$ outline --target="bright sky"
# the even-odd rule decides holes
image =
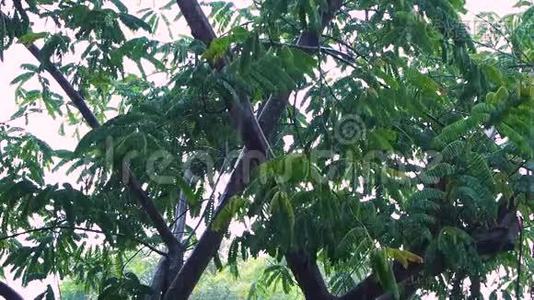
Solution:
[[[21,72],[20,65],[24,63],[31,63],[35,65],[36,61],[31,55],[22,45],[15,45],[4,53],[4,62],[0,62],[0,90],[4,95],[1,101],[0,108],[0,122],[7,121],[12,114],[16,112],[17,107],[14,101],[14,92],[16,87],[8,84]],[[44,114],[40,115],[32,115],[27,126],[23,121],[19,122],[17,126],[24,127],[29,132],[48,143],[54,148],[74,149],[76,143],[76,139],[69,136],[69,132],[63,137],[58,134],[59,124],[61,123]],[[515,0],[467,0],[466,7],[469,12],[463,19],[469,27],[476,20],[473,16],[481,12],[491,11],[503,15],[513,12]],[[47,283],[57,286],[57,281],[52,278],[46,282],[35,282],[24,288],[21,286],[19,281],[13,281],[8,274],[7,283],[13,287],[22,294],[25,299],[32,299],[46,288]],[[53,182],[69,181],[62,175],[53,175],[47,178]],[[168,0],[153,0],[154,6],[160,6],[168,2]],[[58,93],[63,94],[61,90],[51,79],[52,85],[52,89]],[[131,11],[135,11],[141,1],[132,1]],[[187,28],[183,27],[179,30],[187,33]],[[34,31],[38,32],[44,30],[35,28]]]

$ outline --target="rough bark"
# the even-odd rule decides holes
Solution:
[[[153,276],[152,277],[151,285],[150,285],[152,292],[150,295],[145,296],[145,300],[159,300],[165,289],[165,284],[166,272],[167,266],[166,257],[162,257],[158,262]]]

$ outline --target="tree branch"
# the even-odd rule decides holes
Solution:
[[[494,227],[483,233],[472,235],[479,255],[484,256],[489,256],[497,254],[504,251],[512,250],[518,238],[520,226],[515,210],[511,210],[506,213],[497,226]],[[385,294],[383,289],[373,275],[370,275],[349,292],[341,297],[342,300],[359,299],[375,299],[380,297],[380,299],[390,299],[391,297]],[[424,264],[410,264],[407,269],[395,262],[394,269],[395,278],[398,283],[405,283],[404,290],[412,291],[417,288],[415,280],[421,273],[424,269]],[[445,264],[441,263],[437,263],[430,268],[425,269],[431,269],[429,276],[436,276],[443,272],[446,268]]]
[[[236,127],[247,149],[252,150],[259,151],[265,155],[268,148],[268,143],[260,127],[251,107],[247,96],[243,95],[239,95],[240,99],[237,102],[234,98],[227,102],[227,108]],[[177,3],[191,30],[192,36],[196,39],[201,41],[208,46],[216,37],[215,33],[206,16],[203,12],[199,4],[196,0],[177,0]],[[225,60],[220,60],[213,65],[217,69],[222,69],[225,64]]]
[[[128,186],[137,196],[140,204],[151,220],[154,226],[158,232],[161,238],[168,248],[169,252],[174,251],[179,251],[182,247],[178,240],[177,240],[153,202],[148,195],[147,192],[142,189],[141,185],[138,181],[133,173],[127,167],[127,175],[129,178],[128,182]]]
[[[311,300],[328,300],[337,298],[330,294],[321,274],[320,270],[316,262],[316,258],[309,255],[302,251],[291,252],[285,255],[286,261],[292,272],[306,299]]]
[[[0,296],[4,297],[7,300],[23,300],[22,296],[17,293],[16,291],[6,284],[4,282],[0,281]]]
[[[39,48],[33,44],[31,44],[26,46],[26,47],[33,55],[36,58],[43,64],[45,68],[56,81],[68,96],[71,100],[74,105],[80,112],[87,123],[91,128],[98,128],[100,125],[98,121],[95,116],[87,105],[82,95],[76,90],[73,87],[58,69],[53,65],[49,62],[45,62],[42,57],[41,52]]]
[[[216,35],[208,19],[202,10],[199,4],[196,0],[176,0],[179,8],[186,20],[194,38],[201,41],[208,46],[215,38],[216,40]]]
[[[185,249],[186,245],[183,241],[183,236],[185,231],[187,212],[188,211],[186,195],[182,190],[179,194],[178,202],[175,206],[175,215],[173,223],[171,225],[172,231],[176,238],[183,246],[179,251],[171,252],[165,257],[161,258],[157,265],[156,270],[153,276],[151,284],[152,294],[146,296],[144,300],[159,300],[166,291],[174,278],[174,274],[178,273],[183,264]],[[184,176],[184,181],[191,187],[195,185],[198,179],[194,176],[190,170],[186,170]]]

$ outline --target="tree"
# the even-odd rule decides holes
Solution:
[[[307,299],[398,299],[433,292],[443,296],[481,298],[483,283],[499,274],[492,296],[522,295],[533,283],[525,268],[532,272],[533,261],[527,250],[534,237],[531,231],[534,181],[534,81],[532,75],[534,63],[534,9],[528,0],[516,3],[524,12],[499,19],[491,14],[479,16],[482,24],[472,36],[460,22],[459,13],[464,12],[464,0],[386,0],[275,0],[255,1],[243,9],[228,1],[200,3],[195,0],[180,0],[130,14],[126,0],[84,1],[13,0],[0,3],[0,59],[10,59],[3,51],[20,42],[39,62],[21,65],[24,71],[13,79],[20,110],[1,126],[0,194],[1,250],[3,265],[26,283],[52,274],[72,277],[105,298],[187,299],[210,263],[239,275],[238,261],[269,254],[278,263],[267,268],[254,287],[280,283],[287,292],[296,284]],[[20,118],[29,119],[40,112],[63,121],[58,133],[83,131],[86,124],[91,128],[73,151],[55,148],[11,123]],[[147,256],[156,252],[161,258],[149,288],[135,273],[124,270],[131,254]],[[76,183],[49,184],[44,172],[59,172],[63,168],[77,177]],[[178,21],[187,23],[192,35],[174,38]],[[237,235],[229,231],[230,224],[243,224],[244,233]],[[47,21],[55,29],[42,32],[33,24]],[[172,41],[157,40],[165,26]],[[154,73],[164,78],[164,83],[154,83]],[[230,243],[226,252],[220,249],[224,239]],[[54,91],[50,80],[57,82],[62,91]],[[89,242],[95,235],[104,241]],[[53,293],[50,287],[42,297]]]

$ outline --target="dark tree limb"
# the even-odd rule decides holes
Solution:
[[[1,281],[0,282],[0,296],[4,297],[7,300],[23,300],[22,296],[20,295],[13,289],[5,283]]]
[[[262,144],[268,145],[265,138],[271,136],[278,123],[280,117],[284,111],[287,104],[290,93],[289,91],[280,95],[272,96],[265,105],[257,122],[249,103],[245,102],[247,107],[237,114],[235,108],[229,107],[230,114],[237,126],[245,145],[243,150],[224,192],[221,196],[214,218],[216,218],[234,195],[241,193],[248,182],[250,172],[261,160],[262,155],[266,158],[266,149]],[[221,229],[215,230],[210,225],[202,235],[193,251],[174,280],[165,296],[166,299],[187,299],[193,290],[210,261],[219,249],[220,244],[229,225],[229,220]],[[176,0],[190,28],[194,38],[201,40],[208,45],[215,37],[214,32],[206,17],[201,10],[196,0]],[[323,16],[323,24],[327,24],[333,17],[335,13],[341,6],[341,0],[329,0],[329,9]],[[299,46],[318,46],[318,40],[309,32],[303,32],[298,41]],[[247,131],[242,131],[243,127]]]
[[[157,300],[161,299],[161,295],[165,289],[166,271],[168,265],[165,258],[160,258],[156,266],[154,274],[152,276],[152,280],[150,286],[152,293],[145,296],[145,300]]]
[[[142,189],[141,185],[138,181],[133,173],[129,169],[127,170],[129,179],[128,182],[128,186],[137,196],[139,202],[146,214],[148,215],[159,234],[161,238],[166,245],[169,251],[169,253],[173,251],[181,251],[182,246],[175,237],[160,213],[153,202],[148,195],[147,192]]]
[[[98,121],[95,116],[87,105],[85,100],[81,94],[76,90],[73,87],[70,83],[56,67],[50,63],[44,62],[42,58],[40,49],[33,44],[31,44],[26,46],[33,56],[43,63],[44,67],[57,82],[63,90],[71,100],[75,107],[79,110],[82,115],[84,119],[91,128],[98,128],[100,125]]]
[[[167,292],[166,299],[187,299],[207,266],[220,247],[220,244],[229,225],[228,221],[220,230],[216,230],[210,226],[205,230],[191,254],[176,277]],[[214,219],[218,216],[233,196],[240,193],[248,183],[251,170],[257,165],[258,159],[258,151],[253,151],[249,150],[245,147],[242,151],[237,163],[232,173],[224,192],[219,199],[219,203],[214,214]],[[272,96],[267,102],[259,117],[258,121],[262,126],[266,136],[272,135],[280,117],[285,109],[289,94],[278,96]]]
[[[507,212],[496,226],[482,233],[473,236],[478,254],[482,256],[490,256],[502,252],[511,250],[516,243],[518,238],[520,226],[521,226],[514,210]],[[355,299],[375,299],[380,297],[380,299],[388,299],[380,285],[373,275],[370,275],[349,292],[340,298],[344,300]],[[412,291],[417,289],[415,281],[421,274],[424,268],[424,264],[410,264],[407,269],[398,264],[397,262],[394,266],[394,272],[396,280],[399,284],[405,283],[404,289]],[[443,263],[438,263],[425,269],[431,272],[426,275],[436,276],[445,271],[446,267]]]
[[[265,155],[268,148],[268,143],[260,127],[251,107],[247,96],[240,95],[240,99],[230,99],[226,104],[232,120],[240,135],[247,149],[261,152]],[[193,37],[198,40],[209,46],[212,41],[216,39],[216,35],[209,21],[196,0],[177,0],[177,3],[191,31]],[[223,68],[225,64],[225,60],[220,60],[214,64],[215,69],[219,69]]]
[[[228,224],[222,230],[216,231],[209,227],[204,233],[189,259],[177,276],[166,296],[170,299],[186,299],[193,289],[212,256],[216,253]],[[302,253],[291,253],[286,256],[289,265],[303,291],[307,298],[328,299],[335,298],[326,291],[326,286],[317,266],[313,259]],[[177,1],[191,28],[194,37],[204,42],[208,45],[215,36],[211,27],[196,1]],[[383,290],[379,283],[371,275],[345,295],[340,298],[345,299],[373,299],[378,298],[385,299],[389,297]],[[223,195],[217,211],[224,207],[231,197],[242,190],[246,184],[243,171],[244,162],[247,158],[247,150],[245,149],[235,169]],[[405,294],[412,294],[417,288],[413,280],[423,269],[423,265],[417,264],[404,268],[397,264],[394,270],[398,283],[406,283]],[[497,237],[504,237],[498,229],[497,232],[490,232],[477,244],[477,248],[482,253],[505,249],[501,242],[493,239]],[[317,33],[303,32],[297,45],[315,47],[319,46]],[[331,9],[323,15],[323,25],[332,17],[335,10]],[[332,8],[337,8],[341,5],[340,1],[328,1]],[[279,97],[284,107],[287,102],[288,93]],[[484,243],[489,243],[493,246],[500,245],[490,251]],[[241,132],[245,144],[252,142]],[[260,124],[268,126],[268,124],[277,124],[272,122],[262,122],[260,117]],[[262,128],[268,137],[272,129]],[[438,266],[437,273],[442,273],[444,266]],[[228,109],[234,120],[236,119],[231,107]],[[265,105],[265,109],[269,110],[269,105]]]
[[[152,200],[144,189],[131,170],[127,167],[126,171],[127,185],[135,194],[142,208],[146,212],[163,241],[170,251],[177,251],[181,246],[176,239]],[[76,90],[73,87],[58,69],[51,63],[42,61],[42,57],[39,48],[32,44],[26,47],[37,59],[43,63],[45,68],[58,83],[74,104],[90,127],[94,129],[101,126],[95,116],[88,107],[85,100],[81,94]]]
[[[316,262],[316,257],[309,255],[303,251],[296,251],[285,254],[286,261],[305,297],[310,300],[328,300],[337,298],[330,294],[321,274],[320,270]]]
[[[373,274],[372,274],[362,281],[355,287],[347,293],[339,298],[343,300],[358,299],[367,300],[376,299],[380,297],[383,299],[388,299],[389,296],[387,295],[378,281]],[[395,263],[393,268],[396,280],[399,283],[408,281],[411,277],[416,275],[420,273],[423,269],[423,264],[410,264],[407,269],[399,264]]]
[[[181,12],[186,20],[189,27],[194,38],[203,42],[204,44],[208,45],[217,37],[208,19],[202,10],[199,4],[196,0],[176,0],[177,3]]]

